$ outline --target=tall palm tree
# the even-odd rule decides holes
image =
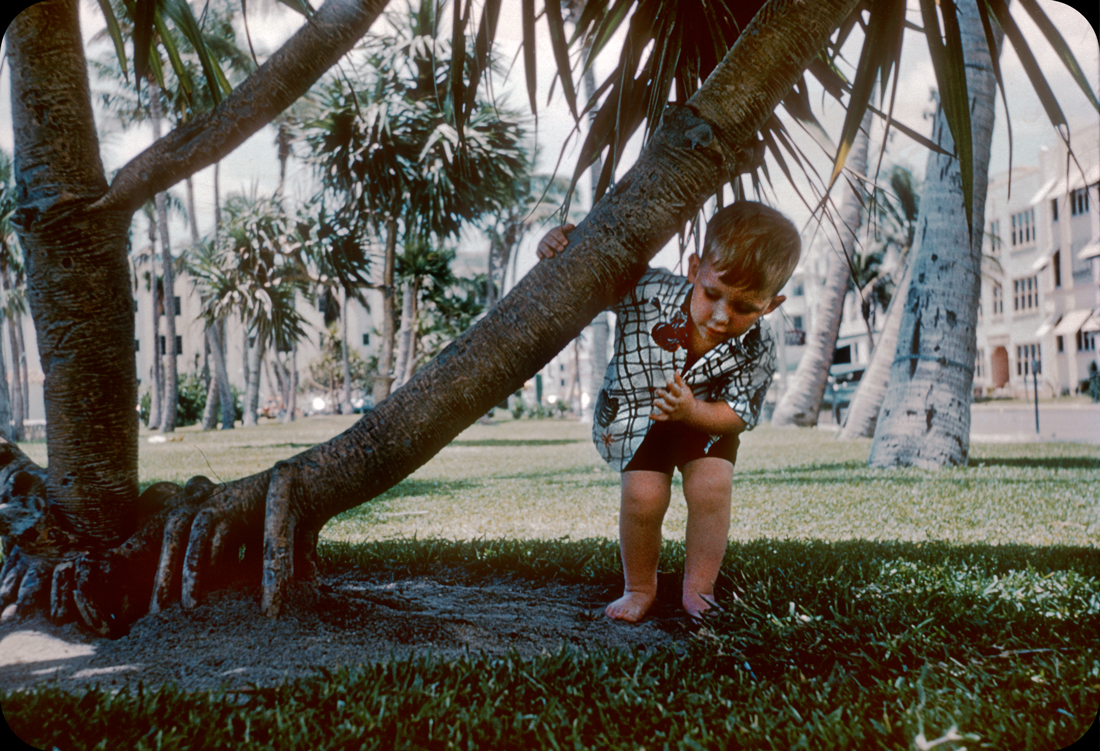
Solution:
[[[843,440],[872,436],[882,402],[886,392],[892,362],[896,350],[902,312],[908,289],[909,255],[915,236],[919,214],[920,196],[911,172],[907,168],[895,166],[888,171],[889,195],[884,192],[876,198],[879,220],[876,226],[881,239],[879,247],[894,260],[889,272],[880,276],[879,280],[888,280],[895,287],[886,312],[886,317],[870,359],[847,411],[837,437]]]
[[[593,316],[632,285],[651,258],[725,181],[759,163],[752,142],[775,108],[836,39],[845,19],[869,24],[868,40],[882,41],[877,19],[898,9],[894,2],[873,3],[867,20],[853,0],[770,0],[684,105],[665,109],[640,158],[577,228],[565,255],[537,266],[490,313],[344,434],[252,476],[216,486],[198,477],[184,489],[159,484],[138,495],[136,393],[132,309],[117,303],[130,293],[125,240],[132,213],[144,199],[223,157],[297,98],[367,31],[384,2],[328,0],[290,41],[211,112],[174,131],[123,167],[109,184],[99,158],[75,0],[43,0],[19,15],[8,32],[21,241],[28,258],[28,289],[45,368],[49,465],[40,469],[11,445],[0,445],[7,478],[0,520],[13,554],[5,558],[1,604],[19,616],[48,609],[60,619],[75,617],[104,633],[115,633],[148,606],[156,610],[178,595],[189,609],[244,555],[261,563],[249,573],[262,583],[261,610],[272,615],[282,612],[295,579],[310,579],[318,530],[332,515],[383,492],[427,460],[570,342]],[[955,18],[952,3],[929,4],[927,17]],[[866,99],[853,95],[854,133]],[[965,117],[966,101],[949,107],[950,118]],[[969,128],[960,128],[960,154]],[[48,123],[35,115],[50,111]]]
[[[844,300],[851,285],[857,238],[860,232],[866,191],[863,183],[866,172],[872,114],[868,109],[848,159],[850,175],[844,186],[846,190],[836,222],[837,241],[832,242],[825,272],[804,350],[795,374],[773,413],[772,424],[779,425],[816,426],[835,350],[844,307]]]
[[[976,326],[981,274],[981,253],[989,155],[994,116],[995,69],[1001,35],[986,36],[975,0],[966,0],[958,5],[959,38],[966,63],[966,92],[971,132],[973,212],[967,210],[965,177],[959,173],[959,161],[930,152],[909,281],[887,390],[876,426],[868,464],[879,467],[906,466],[936,468],[948,465],[965,466],[968,458],[971,397],[976,347]],[[934,126],[934,137],[946,153],[954,153],[956,145],[942,106],[938,109]]]

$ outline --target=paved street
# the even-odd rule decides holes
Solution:
[[[1079,402],[1071,404],[1046,403],[1039,401],[1039,434],[1035,429],[1035,409],[1033,404],[985,402],[972,405],[971,440],[978,443],[1042,441],[1057,441],[1082,442],[1100,445],[1100,405]]]

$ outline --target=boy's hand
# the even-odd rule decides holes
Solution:
[[[537,246],[537,255],[540,260],[545,260],[553,257],[564,250],[568,244],[568,240],[566,234],[574,229],[576,225],[570,224],[552,228],[542,239]]]
[[[655,421],[686,421],[692,418],[696,405],[696,400],[690,387],[685,384],[680,373],[677,372],[664,388],[660,388],[655,391],[654,409],[649,418]]]

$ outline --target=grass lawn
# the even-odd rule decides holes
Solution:
[[[532,659],[478,655],[448,661],[429,656],[326,674],[248,696],[157,690],[138,695],[92,691],[73,697],[48,689],[1,696],[5,716],[34,717],[61,749],[61,738],[105,738],[97,748],[749,748],[932,748],[1006,748],[1057,749],[1082,737],[1100,704],[1100,449],[1076,443],[972,445],[971,467],[934,472],[866,469],[867,441],[840,443],[823,431],[762,427],[743,438],[735,480],[731,544],[718,597],[730,607],[678,648],[609,653],[566,650]],[[619,478],[596,455],[585,426],[569,421],[502,421],[471,427],[425,466],[376,501],[333,518],[323,531],[324,566],[397,574],[437,572],[442,564],[484,574],[504,570],[535,581],[614,583],[620,577],[615,549]],[[351,418],[319,418],[215,434],[183,429],[169,443],[141,445],[142,480],[184,480],[197,472],[224,481],[253,472],[343,430]],[[662,569],[674,574],[682,563],[683,497],[669,509]]]

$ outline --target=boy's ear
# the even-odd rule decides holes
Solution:
[[[693,252],[689,253],[687,274],[687,278],[690,284],[694,284],[700,267],[701,263],[697,255]]]
[[[776,295],[775,297],[763,315],[770,313],[777,309],[787,298],[783,295]]]

